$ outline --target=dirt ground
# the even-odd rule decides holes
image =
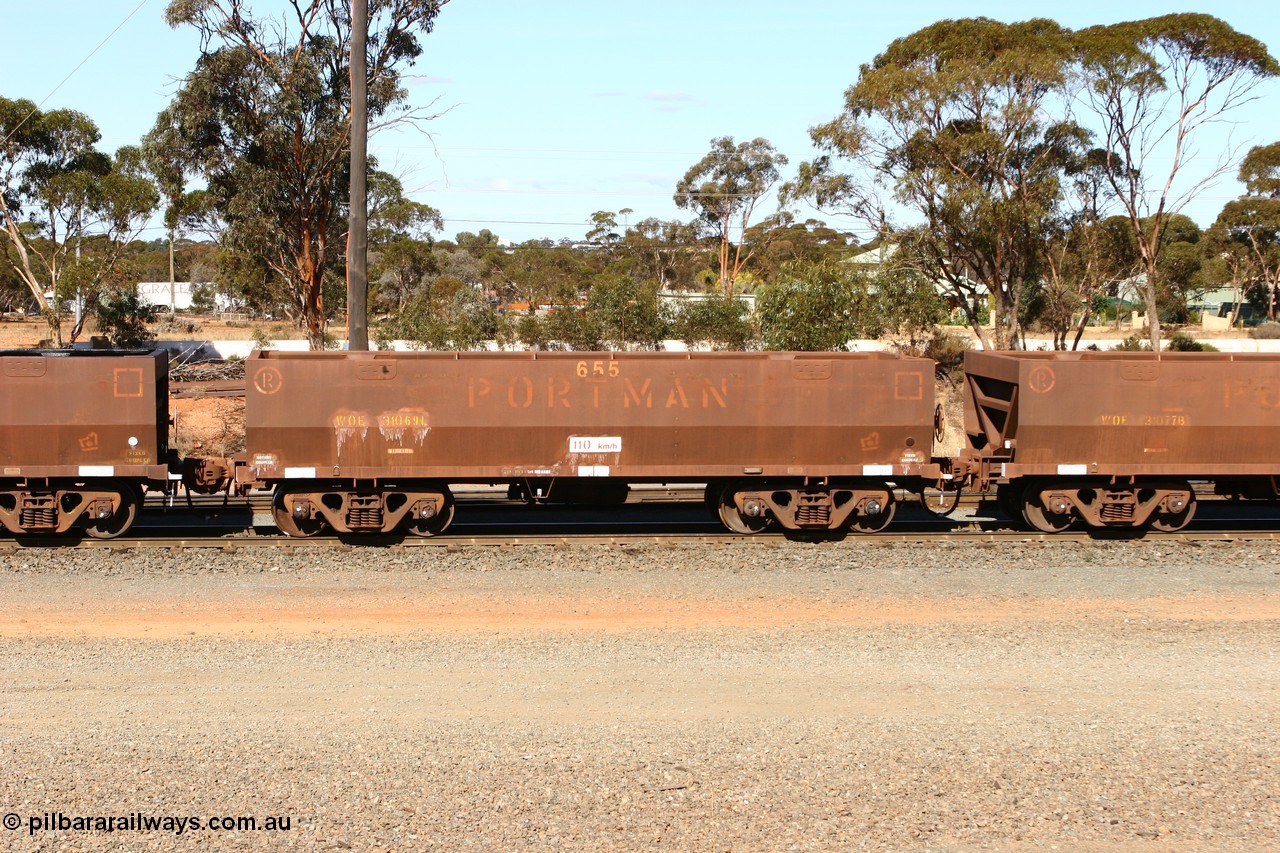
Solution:
[[[112,594],[112,584],[89,581],[80,588],[85,600],[71,608],[59,592],[10,602],[0,614],[0,638],[92,638],[164,640],[218,636],[275,639],[305,636],[401,636],[417,633],[625,632],[649,629],[684,631],[695,629],[800,630],[807,628],[882,629],[895,625],[934,626],[945,624],[993,628],[1028,623],[1094,625],[1135,620],[1200,624],[1260,622],[1280,618],[1280,609],[1272,598],[1235,594],[1186,597],[1160,596],[1135,602],[1100,599],[1010,601],[996,598],[946,597],[917,600],[853,599],[836,603],[802,599],[709,602],[650,595],[622,600],[585,595],[558,594],[531,596],[490,591],[483,594],[420,589],[411,602],[387,588],[344,589],[340,583],[329,588],[260,588],[248,596],[236,589],[193,599],[159,587],[144,601]]]
[[[221,397],[191,397],[170,399],[169,411],[172,422],[170,429],[170,445],[183,457],[209,458],[234,456],[245,449],[245,398]]]
[[[1280,549],[1271,543],[1100,543],[898,546],[859,541],[821,545],[407,549],[0,551],[0,811],[17,822],[0,830],[0,849],[19,851],[261,850],[354,851],[865,851],[1151,853],[1280,850]],[[49,829],[49,815],[141,814],[289,816],[289,831],[101,832]]]
[[[210,317],[180,317],[181,322],[188,319],[198,325],[198,330],[193,332],[175,331],[153,324],[152,329],[157,338],[163,339],[242,340],[256,340],[259,334],[270,340],[298,340],[306,338],[304,332],[290,323],[269,321],[249,321],[229,322]],[[0,319],[0,348],[31,348],[52,337],[47,325],[43,320],[37,319]],[[97,331],[89,322],[81,336],[81,340],[88,341]],[[64,329],[64,334],[69,333],[69,323]]]

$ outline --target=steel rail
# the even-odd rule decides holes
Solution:
[[[796,536],[770,532],[752,535],[691,533],[536,534],[444,535],[428,538],[371,536],[318,536],[305,539],[291,538],[282,534],[160,535],[103,540],[87,538],[33,537],[0,540],[0,552],[17,552],[27,548],[103,549],[116,552],[138,549],[215,549],[230,551],[242,548],[313,549],[360,549],[441,548],[453,552],[470,548],[547,546],[558,547],[596,545],[625,547],[645,545],[664,547],[693,544],[784,547],[793,544],[799,547],[816,545],[857,547],[911,544],[978,543],[1054,543],[1154,541],[1183,543],[1280,540],[1280,529],[1208,529],[1161,533],[1153,531],[1069,531],[1051,534],[1009,529],[959,528],[945,531],[886,532],[866,534]]]

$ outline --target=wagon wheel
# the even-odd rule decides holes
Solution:
[[[863,516],[851,516],[847,523],[848,529],[861,534],[868,534],[880,532],[891,522],[896,514],[897,503],[891,492],[888,502],[879,514]]]
[[[1194,492],[1190,490],[1189,484],[1185,484],[1190,494],[1190,499],[1182,510],[1176,513],[1168,512],[1157,512],[1149,522],[1151,529],[1161,532],[1173,532],[1183,529],[1192,520],[1196,510],[1196,501]]]
[[[455,504],[451,495],[446,493],[446,498],[444,504],[434,517],[426,519],[417,519],[410,521],[405,528],[412,534],[419,537],[432,537],[444,532],[451,524],[455,515]]]
[[[97,539],[110,539],[118,537],[128,530],[137,518],[142,500],[142,494],[134,487],[130,486],[119,490],[120,503],[117,510],[108,517],[100,519],[87,519],[84,529],[87,536]]]
[[[1075,519],[1070,513],[1058,513],[1054,512],[1044,505],[1041,496],[1041,486],[1033,484],[1026,488],[1022,505],[1022,518],[1034,529],[1044,533],[1059,533],[1070,527]]]
[[[743,515],[738,509],[734,501],[736,489],[734,485],[730,484],[725,486],[721,492],[718,504],[718,514],[724,526],[733,532],[746,535],[758,533],[769,527],[772,521],[768,516],[751,517]]]
[[[298,519],[293,516],[286,502],[286,498],[296,492],[282,488],[277,488],[273,501],[272,507],[274,520],[279,530],[291,537],[298,538],[305,538],[313,536],[320,532],[325,526],[323,520],[316,518],[308,518]]]
[[[1022,490],[1020,484],[1014,483],[996,485],[996,504],[1003,514],[1012,520],[1019,521],[1023,518]]]

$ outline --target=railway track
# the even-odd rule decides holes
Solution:
[[[728,547],[776,547],[811,544],[855,548],[910,544],[977,543],[1043,543],[1047,545],[1086,542],[1120,542],[1138,539],[1179,543],[1246,541],[1280,541],[1280,531],[1275,526],[1189,529],[1172,533],[1074,530],[1051,535],[1009,528],[995,528],[972,525],[948,529],[887,531],[871,535],[827,535],[799,536],[770,532],[756,534],[669,532],[546,533],[528,532],[505,534],[447,534],[436,537],[337,536],[325,535],[302,539],[250,530],[211,534],[188,530],[107,540],[42,537],[0,540],[0,552],[16,552],[28,547],[121,550],[144,549],[218,549],[269,548],[299,550],[436,548],[451,551],[473,548],[601,546],[631,547],[646,546],[670,547],[692,544],[722,545]]]
[[[505,498],[505,489],[482,487],[458,492],[459,518],[447,533],[433,537],[366,535],[320,535],[302,540],[278,532],[272,519],[270,494],[254,494],[245,499],[228,500],[222,496],[149,497],[137,524],[129,536],[110,539],[51,537],[0,538],[0,552],[28,547],[124,550],[135,549],[205,549],[276,548],[286,549],[383,548],[463,548],[593,545],[616,546],[715,544],[730,547],[776,547],[792,542],[857,547],[897,544],[1031,542],[1121,541],[1142,538],[1182,542],[1280,539],[1280,508],[1270,504],[1234,504],[1207,494],[1199,495],[1201,514],[1187,529],[1173,533],[1125,529],[1103,530],[1073,529],[1052,535],[1017,528],[998,513],[991,495],[963,494],[952,517],[937,514],[942,504],[950,505],[952,499],[930,494],[926,510],[913,496],[899,495],[901,512],[888,530],[874,534],[796,534],[774,529],[748,536],[727,531],[704,508],[700,484],[637,487],[624,505],[609,507],[530,506]]]

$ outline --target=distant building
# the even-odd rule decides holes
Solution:
[[[686,305],[721,298],[720,293],[712,293],[688,291],[663,291],[657,293],[660,304],[671,306]],[[734,293],[735,299],[746,304],[749,312],[754,314],[756,306],[756,295],[752,293]]]
[[[140,299],[156,307],[171,308],[177,310],[183,310],[192,308],[194,291],[197,284],[192,282],[166,282],[140,282],[137,286],[137,293]]]
[[[162,309],[185,311],[192,308],[197,288],[209,286],[209,282],[174,282],[171,289],[168,282],[138,282],[138,298]],[[214,293],[214,311],[227,311],[242,310],[238,303],[222,293]]]
[[[1223,331],[1228,329],[1233,312],[1239,311],[1236,320],[1237,324],[1249,324],[1255,321],[1253,307],[1248,301],[1243,301],[1243,289],[1227,287],[1206,291],[1193,298],[1188,299],[1188,311],[1200,312],[1202,328],[1208,331]]]
[[[865,251],[846,259],[844,263],[857,266],[870,275],[875,275],[882,267],[890,269],[899,250],[898,244],[884,243],[877,247]],[[939,275],[932,278],[935,290],[945,302],[951,315],[950,322],[964,322],[964,316],[961,312],[960,300],[955,291],[947,280]],[[990,293],[985,284],[962,276],[979,301],[985,302],[989,300]]]

